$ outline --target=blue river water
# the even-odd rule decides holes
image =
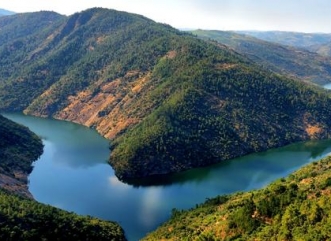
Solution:
[[[331,152],[331,140],[305,142],[250,155],[223,162],[219,164],[204,168],[195,169],[179,174],[168,176],[162,179],[147,179],[133,186],[120,182],[107,162],[109,155],[109,142],[95,131],[80,125],[68,122],[34,117],[16,113],[5,113],[5,117],[29,127],[33,131],[42,137],[45,146],[43,155],[35,162],[33,171],[29,177],[29,190],[37,201],[54,206],[83,215],[89,215],[118,222],[124,229],[128,240],[138,240],[169,218],[172,208],[187,209],[210,198],[218,195],[261,188],[276,179],[286,176],[297,169],[308,163],[322,158]]]

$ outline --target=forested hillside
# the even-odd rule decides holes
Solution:
[[[0,183],[0,187],[24,196],[31,197],[31,196],[27,189],[27,176],[32,170],[32,163],[37,160],[43,151],[43,145],[41,139],[38,137],[27,128],[17,124],[7,119],[0,115]]]
[[[331,55],[331,40],[330,42],[322,44],[313,45],[308,48],[309,50],[317,53],[323,56],[330,57]]]
[[[280,74],[289,76],[301,80],[308,81],[323,85],[331,82],[331,58],[324,57],[319,54],[311,52],[307,50],[299,48],[282,45],[275,43],[261,40],[250,36],[228,31],[195,30],[191,32],[197,36],[206,40],[214,40],[229,47],[246,56],[263,67]]]
[[[318,162],[315,162],[303,168],[286,178],[281,179],[260,190],[217,197],[206,200],[206,202],[188,211],[173,210],[171,218],[154,232],[148,235],[144,240],[231,240],[279,241],[284,240],[331,240],[331,234],[330,230],[331,224],[331,174],[330,170],[331,164],[331,157],[328,157]]]
[[[41,204],[37,202],[12,195],[0,189],[0,240],[14,241],[19,240],[33,241],[42,240],[82,240],[80,241],[93,240],[122,241],[126,240],[123,229],[116,223],[103,221],[96,218],[85,216],[80,216],[46,205]]]
[[[297,80],[292,80],[264,70],[245,57],[220,44],[211,44],[166,25],[156,23],[142,16],[105,9],[95,8],[67,17],[48,12],[17,15],[0,18],[0,25],[8,34],[0,34],[0,65],[0,110],[23,111],[28,114],[52,117],[77,122],[96,129],[111,141],[111,153],[110,162],[119,178],[128,181],[133,178],[177,172],[268,149],[303,140],[327,138],[331,137],[331,98],[329,92]],[[24,19],[27,28],[22,29],[15,24]],[[39,19],[37,28],[31,23]],[[7,36],[14,33],[12,25],[16,28],[14,36]],[[23,39],[20,33],[29,35]]]

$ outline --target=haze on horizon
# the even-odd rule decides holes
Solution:
[[[232,30],[273,30],[303,32],[318,32],[331,33],[331,14],[329,14],[331,7],[331,1],[327,0],[275,0],[271,1],[261,0],[138,0],[123,0],[119,1],[111,0],[83,0],[78,2],[74,1],[62,0],[53,1],[35,0],[26,1],[20,0],[0,0],[0,8],[16,12],[31,12],[45,10],[55,11],[61,14],[69,15],[93,7],[102,7],[140,14],[159,22],[168,24],[176,28],[183,29],[199,29]]]

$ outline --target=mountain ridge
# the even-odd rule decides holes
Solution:
[[[99,8],[94,8],[67,17],[51,14],[52,24],[50,24],[48,13],[38,13],[39,18],[35,15],[19,15],[14,22],[40,20],[38,29],[30,25],[14,34],[28,32],[28,37],[24,38],[17,36],[0,43],[0,81],[0,110],[23,111],[27,114],[56,118],[75,122],[94,128],[111,141],[111,156],[109,161],[120,179],[127,181],[131,179],[176,172],[207,165],[238,156],[303,140],[327,138],[331,137],[330,128],[331,98],[329,92],[309,84],[283,77],[263,69],[244,56],[237,53],[224,45],[207,43],[187,33],[181,32],[167,25],[157,23],[139,15]],[[5,24],[9,17],[2,17],[0,22],[10,30],[15,25]]]
[[[263,67],[280,74],[287,75],[292,78],[295,78],[323,85],[331,82],[331,58],[320,56],[319,54],[311,52],[302,48],[292,47],[262,40],[248,35],[239,34],[235,32],[203,30],[196,30],[190,32],[206,40],[212,39],[224,44],[238,52],[246,56]]]
[[[303,33],[299,32],[281,31],[234,31],[241,34],[244,34],[258,38],[266,41],[273,42],[285,45],[302,48],[308,48],[313,45],[320,44],[324,44],[331,41],[331,33]]]

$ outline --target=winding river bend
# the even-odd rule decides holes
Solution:
[[[107,220],[117,221],[124,229],[129,240],[138,240],[148,232],[154,229],[168,218],[173,208],[186,209],[193,207],[197,204],[217,195],[260,188],[278,178],[286,176],[295,170],[308,163],[322,158],[331,152],[331,140],[315,141],[294,144],[286,147],[270,150],[266,152],[250,155],[221,163],[210,167],[197,169],[167,177],[162,180],[147,179],[133,186],[122,183],[116,177],[111,167],[106,163],[109,156],[108,141],[94,131],[83,126],[63,121],[27,116],[15,113],[6,113],[5,117],[29,127],[33,131],[42,137],[45,146],[43,155],[35,162],[33,171],[29,177],[29,190],[37,201],[80,214],[94,216]]]

